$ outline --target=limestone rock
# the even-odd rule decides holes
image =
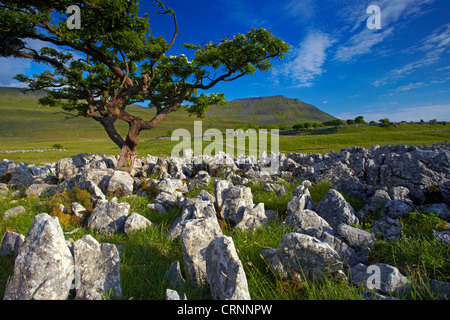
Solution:
[[[25,195],[28,197],[33,197],[37,198],[43,196],[53,194],[57,192],[59,188],[57,186],[49,184],[41,183],[43,184],[31,184],[25,191]]]
[[[450,210],[446,204],[444,203],[437,203],[427,207],[426,211],[435,213],[439,218],[446,220],[450,220]]]
[[[436,237],[437,241],[447,244],[450,244],[450,231],[443,231],[439,232],[436,232],[432,234]]]
[[[275,194],[279,195],[285,195],[287,192],[287,188],[285,185],[281,185],[272,183],[266,183],[262,186],[265,191],[277,193]]]
[[[152,224],[150,220],[143,216],[135,212],[132,213],[132,214],[128,216],[125,222],[124,226],[124,230],[125,234],[129,235],[134,232],[136,231],[145,229],[152,226]]]
[[[167,212],[163,205],[162,205],[158,203],[150,203],[152,204],[148,204],[147,207],[150,210],[154,210],[158,212],[160,214],[166,214]]]
[[[356,265],[350,268],[350,277],[353,283],[358,286],[362,286],[363,285],[382,293],[391,294],[401,289],[408,284],[408,278],[402,275],[396,267],[382,263],[377,263],[368,267],[368,266],[361,264]]]
[[[222,194],[224,190],[229,188],[233,186],[233,183],[229,182],[231,181],[223,180],[216,180],[215,184],[214,185],[214,190],[216,202],[218,208],[222,207],[223,203],[223,196]]]
[[[343,264],[343,267],[346,268],[367,261],[367,256],[362,256],[357,253],[354,249],[347,245],[343,239],[339,235],[339,234],[331,229],[325,227],[321,229],[314,229],[312,228],[305,230],[305,233],[316,238],[321,241],[327,244],[334,250],[337,252]]]
[[[121,297],[120,276],[120,259],[118,250],[114,245],[106,243],[101,244],[90,235],[86,235],[81,239],[75,242],[73,246],[75,269],[76,275],[75,279],[76,299],[83,300],[100,300],[105,299],[105,294],[112,294],[118,297]]]
[[[205,186],[209,184],[211,178],[207,171],[199,171],[195,176],[195,177],[191,179],[188,183],[188,187],[189,191],[193,190],[200,187]]]
[[[261,254],[266,262],[270,265],[276,274],[282,276],[289,278],[314,279],[322,280],[327,273],[333,273],[342,270],[342,263],[337,252],[327,244],[315,238],[305,234],[295,233],[288,233],[283,236],[278,249],[267,249],[262,251]]]
[[[405,202],[400,200],[389,200],[385,205],[385,207],[382,213],[383,215],[388,216],[395,219],[408,214],[409,212],[413,211],[413,207]]]
[[[175,260],[171,265],[168,272],[167,276],[169,280],[170,280],[173,287],[179,290],[183,290],[185,286],[186,282],[181,273],[181,271],[180,264],[178,260]]]
[[[183,255],[184,265],[190,280],[198,285],[202,285],[207,281],[206,270],[206,261],[205,259],[206,249],[212,240],[223,235],[216,218],[207,218],[203,219],[199,219],[187,220],[182,223],[182,229],[180,235],[180,239]]]
[[[123,231],[124,225],[128,215],[130,207],[130,204],[126,203],[117,203],[117,199],[114,198],[109,201],[98,201],[97,205],[92,213],[89,217],[87,221],[88,228],[103,235],[108,235],[117,232]]]
[[[246,277],[242,264],[237,254],[232,237],[221,236],[211,241],[206,250],[206,272],[208,281],[210,285],[212,298],[216,300],[251,300]]]
[[[76,202],[73,202],[71,205],[71,213],[76,216],[80,218],[84,218],[84,217],[87,212],[86,208],[85,208],[80,204]]]
[[[187,220],[199,219],[210,218],[216,218],[216,211],[214,205],[208,200],[204,200],[200,197],[196,197],[188,200],[187,201],[182,208],[181,216],[175,219],[173,223],[168,232],[168,236],[172,239],[174,239],[179,236],[182,228],[182,223]]]
[[[11,231],[6,231],[4,235],[3,234],[2,243],[0,249],[0,257],[6,255],[17,255],[19,252],[25,239],[25,237],[21,234],[16,233]]]
[[[301,185],[295,189],[293,193],[293,197],[290,200],[287,205],[287,214],[290,215],[295,212],[305,210],[305,209],[315,211],[316,207],[310,195],[308,188],[303,185]]]
[[[372,229],[375,234],[380,234],[383,239],[388,241],[392,241],[398,238],[401,234],[402,227],[402,223],[397,219],[393,219],[389,217],[385,217],[378,220],[373,223]]]
[[[121,171],[114,171],[109,180],[106,190],[105,194],[111,193],[115,195],[130,196],[133,192],[133,187],[134,181],[132,177],[127,172]]]
[[[344,223],[350,225],[355,224],[359,224],[359,221],[355,214],[354,210],[351,206],[337,190],[330,189],[326,196],[322,199],[316,209],[316,213],[328,222],[333,229],[336,229],[340,223]]]
[[[339,235],[345,239],[346,243],[350,245],[353,248],[359,249],[365,247],[372,248],[376,240],[375,236],[371,233],[364,230],[360,229],[344,224],[339,224],[336,230]]]
[[[307,230],[311,228],[316,229],[331,228],[327,221],[322,218],[316,213],[311,210],[305,209],[301,210],[295,211],[288,215],[284,222],[283,221],[284,225],[291,227],[296,232],[302,232],[303,230]]]
[[[6,219],[13,216],[17,216],[21,214],[26,212],[26,211],[25,207],[21,206],[17,206],[5,211],[4,214],[4,219]]]
[[[69,294],[70,285],[74,276],[74,261],[71,253],[65,242],[64,234],[59,224],[58,218],[52,217],[46,213],[41,213],[34,218],[21,249],[15,261],[13,274],[6,287],[4,298],[6,300],[64,300],[68,298]]]
[[[166,289],[166,297],[165,295],[166,300],[186,300],[181,297],[177,291],[169,289]]]
[[[73,177],[79,172],[84,165],[88,163],[90,158],[92,158],[92,154],[85,153],[74,156],[70,157],[61,159],[57,162],[56,166],[57,178],[63,181]]]

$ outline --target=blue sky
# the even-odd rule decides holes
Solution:
[[[214,87],[205,93],[224,92],[228,100],[251,97],[277,95],[300,99],[344,120],[363,115],[367,121],[388,117],[392,121],[430,120],[434,119],[450,121],[450,0],[388,0],[372,1],[350,0],[283,0],[279,1],[257,0],[166,0],[165,4],[176,11],[180,30],[176,44],[168,54],[174,55],[185,54],[189,57],[192,53],[181,47],[182,43],[218,42],[224,37],[246,32],[253,27],[271,29],[275,36],[283,38],[292,48],[283,61],[276,61],[271,71],[262,72]],[[19,72],[31,74],[38,69],[29,61],[0,59],[0,85],[15,86],[12,76]],[[154,34],[170,37],[173,30],[170,17],[152,14],[155,6],[148,5],[149,1],[142,1],[141,11],[151,13],[150,22]],[[378,5],[381,10],[381,29],[368,30],[366,22],[370,15],[366,11],[370,5]]]

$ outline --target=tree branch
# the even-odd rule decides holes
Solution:
[[[175,41],[178,34],[178,25],[176,16],[175,12],[171,9],[166,10],[162,1],[158,0],[155,1],[159,4],[158,5],[163,9],[163,12],[157,12],[157,14],[170,14],[173,16],[175,29],[171,42],[170,42],[166,51],[168,51],[173,45]]]

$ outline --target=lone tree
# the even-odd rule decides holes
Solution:
[[[174,27],[173,36],[168,40],[150,35],[149,15],[139,16],[139,0],[79,0],[77,5],[81,13],[80,28],[72,28],[68,22],[67,8],[74,4],[74,0],[0,0],[0,56],[30,59],[37,63],[46,64],[53,71],[46,71],[32,77],[17,74],[16,79],[29,85],[27,90],[43,90],[47,94],[38,101],[42,105],[62,108],[67,111],[75,111],[77,116],[90,117],[101,124],[110,138],[121,150],[116,169],[131,171],[136,157],[140,131],[155,128],[168,114],[184,108],[188,113],[203,117],[209,105],[225,103],[224,94],[201,94],[198,90],[207,90],[222,82],[232,81],[259,70],[266,71],[272,67],[271,59],[283,59],[290,48],[283,40],[275,37],[268,30],[253,28],[245,34],[238,34],[231,39],[225,38],[217,44],[211,42],[199,45],[183,44],[184,48],[194,51],[194,57],[190,62],[185,55],[175,56],[166,56],[177,38],[178,26],[175,12],[165,7],[161,0],[154,1],[156,13],[168,16],[173,22]],[[126,110],[130,104],[149,101],[149,106],[156,109],[156,116],[147,120],[136,117]],[[128,123],[129,129],[125,139],[118,134],[115,124],[118,119]],[[39,40],[46,45],[37,51],[30,46],[30,40]]]

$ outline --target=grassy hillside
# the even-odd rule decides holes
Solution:
[[[90,118],[78,117],[72,117],[68,114],[63,113],[61,109],[38,106],[37,99],[40,95],[39,93],[25,95],[15,88],[0,88],[0,138],[38,138],[43,139],[57,137],[61,139],[76,138],[106,139],[108,138],[102,126]],[[203,132],[209,128],[216,128],[221,130],[234,128],[235,124],[248,123],[260,125],[266,124],[277,125],[292,125],[297,122],[318,121],[326,121],[334,118],[311,105],[306,104],[296,99],[289,99],[281,96],[234,100],[225,106],[211,106],[203,122]],[[185,111],[181,110],[171,114],[155,128],[141,133],[141,139],[155,137],[166,136],[169,130],[184,128],[193,132],[193,122],[200,120],[194,116],[190,117]],[[134,105],[128,107],[127,111],[143,119],[151,119],[155,114],[155,110]],[[129,125],[119,120],[117,126],[119,133],[125,135]]]
[[[227,105],[220,107],[211,107],[207,113],[208,117],[215,118],[225,118],[228,120],[233,120],[234,123],[240,123],[242,122],[260,125],[277,125],[281,124],[291,126],[299,122],[322,122],[335,119],[334,117],[320,110],[314,106],[303,102],[298,99],[292,99],[281,96],[266,97],[242,99],[231,100]]]

